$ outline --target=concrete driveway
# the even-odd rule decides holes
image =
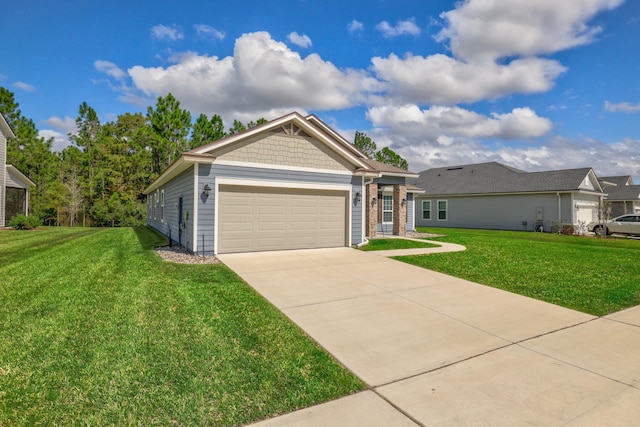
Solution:
[[[265,426],[314,425],[485,425],[489,426],[542,425],[640,425],[640,308],[635,308],[603,318],[599,318],[399,262],[376,254],[347,248],[222,255],[218,257],[371,387],[365,392],[260,423]]]

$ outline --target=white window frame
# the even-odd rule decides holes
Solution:
[[[165,205],[165,196],[164,189],[162,189],[160,195],[160,206],[161,204],[160,211],[160,219],[163,223],[164,221],[164,215],[165,209],[164,211]]]
[[[440,221],[447,221],[448,219],[448,201],[446,200],[438,200],[437,203],[437,220]],[[440,208],[440,203],[444,203],[445,208],[442,211]],[[444,219],[441,218],[440,213],[444,211]]]
[[[433,219],[432,212],[432,205],[431,200],[422,200],[422,216],[421,214],[422,220],[428,221],[430,221]],[[429,218],[425,218],[425,212],[429,212]],[[429,209],[425,209],[425,204],[429,205]]]
[[[385,224],[392,224],[393,222],[393,195],[387,194],[383,194],[382,197],[382,223]],[[390,220],[386,221],[385,218],[385,213],[390,213]],[[385,209],[385,202],[390,202],[390,209]]]

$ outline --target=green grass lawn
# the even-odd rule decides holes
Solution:
[[[419,231],[446,235],[429,240],[457,243],[466,246],[467,250],[462,252],[415,256],[396,257],[402,261],[476,282],[599,316],[640,304],[640,241],[627,239],[604,239],[579,236],[570,236],[542,233],[457,229],[420,229]]]
[[[360,249],[364,251],[391,250],[399,249],[422,248],[426,248],[439,247],[439,245],[411,240],[392,238],[386,238],[382,239],[371,239],[367,245],[361,247]]]
[[[50,228],[33,231],[0,231],[0,425],[239,425],[340,397],[364,389],[364,385],[224,265],[183,265],[164,262],[151,249],[164,241],[148,228],[99,229]]]

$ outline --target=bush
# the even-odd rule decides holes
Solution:
[[[9,220],[9,225],[15,229],[20,230],[29,230],[37,227],[43,224],[38,217],[33,215],[27,217],[23,214],[18,214]]]

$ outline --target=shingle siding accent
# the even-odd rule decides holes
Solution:
[[[344,171],[351,170],[348,164],[334,152],[319,142],[309,137],[279,133],[275,133],[262,138],[245,142],[240,145],[233,146],[231,151],[212,152],[218,159],[223,160],[253,163],[259,163],[283,166],[298,167]]]

